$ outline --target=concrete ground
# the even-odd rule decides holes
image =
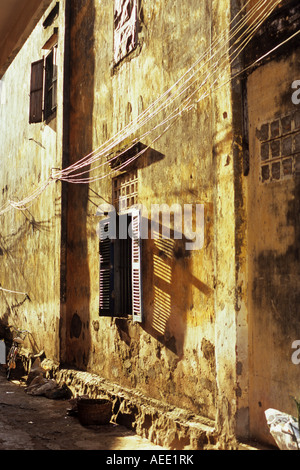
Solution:
[[[59,400],[49,399],[45,397],[28,395],[19,381],[7,381],[3,368],[0,368],[0,450],[133,450],[162,450],[164,449],[138,436],[123,426],[112,424],[97,426],[82,426],[76,416],[70,416],[67,411],[70,406],[68,400]]]

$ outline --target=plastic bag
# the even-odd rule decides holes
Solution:
[[[265,415],[271,434],[280,450],[300,450],[300,434],[297,419],[290,415],[280,411],[273,409],[269,409],[265,411]]]

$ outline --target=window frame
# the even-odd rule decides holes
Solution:
[[[44,120],[47,121],[51,120],[56,114],[57,102],[57,45],[56,43],[45,57],[45,68],[44,91]]]
[[[133,323],[143,323],[142,282],[142,259],[141,226],[141,210],[137,208],[131,208],[119,214],[112,213],[100,221],[99,263],[99,315],[102,317],[116,317],[127,318],[132,317]],[[120,265],[116,263],[116,256],[120,255],[120,251],[124,245],[126,250],[126,239],[130,250],[130,265],[126,266],[127,271],[131,271],[130,276],[131,289],[130,290],[131,300],[128,304],[131,310],[118,311],[119,299],[115,289],[119,288],[120,284],[128,279],[124,272],[120,270]],[[105,226],[112,222],[112,217],[115,217],[116,231],[115,237],[101,239]],[[127,234],[121,233],[119,231],[121,217],[130,217],[129,224],[127,220]],[[119,296],[124,294],[119,292]],[[128,234],[129,227],[131,232]]]
[[[44,76],[44,58],[43,58],[36,61],[31,64],[30,88],[29,119],[29,123],[35,123],[42,122],[43,118],[43,98]]]
[[[138,42],[138,0],[114,0],[114,25],[113,48],[114,65],[117,66],[121,62],[132,52],[136,49]],[[128,5],[132,1],[133,7],[131,11],[132,15],[123,15],[123,22],[117,22],[117,15],[119,4],[123,1],[123,7],[127,7],[128,12]],[[124,49],[124,43],[127,39],[127,43]],[[125,39],[121,37],[125,34]],[[122,17],[121,13],[118,17]]]
[[[44,122],[49,122],[56,116],[57,104],[57,84],[58,80],[57,65],[57,58],[58,46],[56,42],[46,55],[31,64],[30,92],[29,95],[29,123],[31,124]]]

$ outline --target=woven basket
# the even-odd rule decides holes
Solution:
[[[84,399],[86,398],[78,400],[77,406],[78,412],[78,416],[79,420],[82,425],[92,425],[107,424],[110,422],[112,415],[112,404],[109,400],[105,399]]]

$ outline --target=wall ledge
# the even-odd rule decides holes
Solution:
[[[112,421],[133,430],[138,435],[156,444],[171,450],[207,450],[216,448],[218,441],[214,424],[212,420],[191,413],[185,410],[158,401],[145,396],[139,391],[124,388],[109,381],[95,374],[62,367],[46,358],[40,365],[47,371],[48,376],[56,380],[59,385],[66,384],[74,397],[86,395],[92,398],[106,397],[113,402],[113,416]]]

